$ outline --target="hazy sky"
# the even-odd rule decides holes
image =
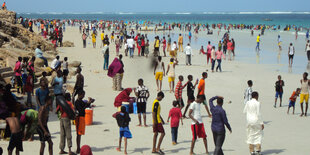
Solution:
[[[7,6],[9,10],[13,10],[20,13],[25,12],[95,12],[206,12],[229,11],[279,11],[310,11],[310,0],[296,0],[292,1],[286,0],[6,0]]]

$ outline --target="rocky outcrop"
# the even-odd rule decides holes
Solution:
[[[0,20],[3,21],[10,22],[8,23],[15,24],[16,22],[16,12],[5,10],[0,10]]]
[[[71,61],[73,62],[69,63],[69,67],[77,67],[81,66],[81,62],[79,61]]]
[[[63,47],[74,47],[74,43],[69,41],[65,41],[64,43],[63,41]]]

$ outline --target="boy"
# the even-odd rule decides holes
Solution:
[[[33,76],[29,75],[27,78],[26,83],[24,89],[27,94],[27,102],[26,106],[30,108],[32,108],[32,97],[31,95],[33,91],[34,86],[33,81]]]
[[[276,93],[275,98],[275,102],[274,107],[276,108],[277,99],[279,96],[280,100],[280,107],[282,106],[282,102],[283,90],[284,82],[285,81],[281,80],[281,75],[278,75],[278,81],[276,81],[275,85]]]
[[[154,100],[152,108],[153,126],[153,130],[154,134],[153,139],[153,144],[152,153],[155,153],[164,154],[160,148],[162,141],[165,135],[165,130],[164,132],[163,124],[165,124],[160,114],[161,110],[161,105],[160,107],[159,101],[163,101],[162,100],[164,97],[164,93],[160,91],[157,95],[157,98]],[[157,147],[156,149],[156,144],[158,133],[161,133],[158,143]]]
[[[186,113],[190,105],[194,100],[195,102],[194,92],[195,88],[198,83],[198,78],[194,86],[192,83],[193,77],[192,75],[188,75],[187,89],[187,93],[188,99],[187,104],[185,110],[183,114],[183,118],[186,118]]]
[[[295,104],[296,100],[300,93],[301,89],[299,88],[297,88],[295,92],[294,90],[290,98],[288,99],[290,100],[287,112],[287,114],[289,114],[289,110],[292,106],[293,108],[293,113],[294,115],[295,108]]]
[[[49,90],[50,89],[46,88],[46,84],[44,80],[41,79],[39,84],[40,86],[41,87],[37,89],[35,93],[36,95],[36,101],[37,103],[36,110],[39,110],[41,106],[45,105],[47,103],[45,102],[47,97],[49,94]]]
[[[180,118],[181,120],[181,122],[183,126],[182,114],[181,109],[177,107],[178,105],[178,101],[173,101],[173,107],[174,108],[170,109],[168,119],[167,121],[168,123],[171,116],[171,124],[170,122],[171,129],[172,141],[172,145],[176,145],[177,143],[178,129]]]
[[[162,85],[162,80],[164,75],[165,77],[165,69],[164,62],[162,62],[162,57],[160,56],[158,56],[158,60],[155,65],[154,69],[154,73],[157,87],[157,91],[161,91]]]
[[[187,82],[186,84],[182,86],[182,82],[184,79],[182,75],[179,76],[179,81],[176,86],[175,91],[175,95],[177,102],[178,100],[179,107],[181,110],[184,106],[184,102],[182,98],[182,93],[183,89],[187,86]]]
[[[193,137],[191,145],[190,154],[191,155],[193,155],[194,154],[193,149],[194,151],[194,147],[197,137],[199,138],[203,138],[204,145],[206,150],[206,154],[209,154],[208,149],[206,135],[203,122],[202,121],[201,113],[200,108],[201,103],[203,103],[205,99],[206,98],[202,95],[198,95],[196,101],[195,101],[190,105],[189,116],[192,120],[191,130],[192,130]]]
[[[83,90],[84,84],[84,77],[81,73],[82,70],[79,66],[76,71],[77,75],[76,76],[76,84],[75,82],[73,97],[75,97],[78,93],[79,91]]]
[[[8,155],[12,155],[13,149],[16,148],[16,155],[19,155],[19,151],[23,151],[22,141],[23,137],[23,134],[21,130],[19,120],[18,121],[17,117],[9,117],[5,119],[10,128],[11,134],[11,136],[8,148]]]
[[[59,110],[61,114],[60,123],[60,142],[59,146],[60,150],[59,154],[66,154],[68,153],[64,151],[65,145],[65,137],[67,140],[69,151],[69,155],[73,154],[72,153],[71,151],[72,143],[71,126],[71,121],[68,117],[68,115],[63,109],[60,105],[58,105],[56,111],[58,112]],[[66,99],[68,105],[74,110],[73,104],[69,101],[71,101],[71,97],[70,93],[66,93],[65,95],[65,99]]]
[[[48,87],[49,82],[47,78],[46,79],[47,74],[44,70],[42,73],[42,78],[41,76],[40,82],[41,80],[45,81],[46,87],[47,89]]]
[[[22,77],[21,79],[22,72],[21,74],[22,69],[21,60],[22,62],[22,57],[18,57],[18,60],[15,65],[14,69],[16,82],[17,82],[17,93],[21,93],[22,91]]]
[[[142,122],[141,124],[141,113],[143,114],[144,124],[145,127],[147,127],[146,120],[146,109],[147,99],[148,99],[150,95],[148,89],[143,83],[143,79],[139,79],[138,82],[139,87],[138,85],[138,87],[133,90],[135,90],[135,94],[137,97],[137,102],[138,116],[139,122],[138,126],[141,126]]]
[[[42,105],[39,110],[38,121],[38,125],[37,132],[39,135],[41,144],[40,151],[40,155],[44,155],[45,143],[45,141],[47,141],[49,145],[49,155],[52,155],[53,153],[53,143],[51,139],[50,133],[47,124],[49,115],[49,111],[48,109],[52,104],[52,98],[49,96],[48,95],[45,99],[45,105]]]
[[[196,96],[200,96],[201,95],[204,99],[203,98],[203,103],[207,112],[209,117],[213,117],[212,116],[210,112],[206,101],[205,90],[205,80],[208,76],[207,72],[203,72],[202,75],[202,77],[199,82],[198,87],[198,95]]]
[[[252,99],[252,91],[253,93],[252,88],[253,84],[252,80],[249,80],[247,81],[248,87],[245,91],[244,96],[244,104],[245,104]]]
[[[69,73],[68,66],[68,60],[67,62],[68,58],[66,57],[64,57],[63,68],[63,79],[65,84],[67,81],[67,77]]]
[[[115,149],[120,152],[121,150],[121,145],[122,139],[124,136],[124,141],[125,145],[124,150],[124,154],[127,155],[127,140],[128,138],[132,138],[132,135],[129,129],[129,123],[131,120],[128,113],[127,114],[126,107],[122,106],[121,108],[121,112],[116,115],[116,119],[119,127],[120,138],[119,139],[119,147]]]
[[[77,150],[76,152],[77,154],[80,153],[80,146],[81,136],[85,134],[85,109],[90,106],[90,104],[94,102],[94,99],[90,98],[88,98],[88,102],[84,102],[83,99],[85,96],[85,91],[83,90],[81,90],[77,92],[78,96],[78,99],[74,102],[72,103],[74,104],[76,109],[78,113],[78,117],[77,115],[75,122],[76,120],[76,129],[77,135],[76,139],[77,145]],[[73,95],[73,102],[75,97]]]

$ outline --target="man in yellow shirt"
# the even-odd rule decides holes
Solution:
[[[180,53],[181,50],[183,53],[183,37],[180,33],[179,35],[178,41],[179,49],[178,47]]]
[[[104,32],[105,31],[102,31],[101,36],[101,42],[102,40],[100,47],[103,47],[104,43],[103,41],[105,37]]]
[[[161,101],[164,97],[164,93],[160,91],[159,93],[158,91],[157,97],[154,101],[152,107],[153,126],[153,134],[154,132],[153,141],[153,146],[152,153],[155,153],[164,154],[160,148],[162,141],[165,135],[165,131],[163,127],[163,123],[164,125],[165,123],[162,118],[160,114],[161,108],[159,101]],[[157,147],[156,149],[156,145],[158,134],[159,133],[161,133],[158,143]]]
[[[257,43],[256,50],[259,51],[260,49],[259,45],[260,47],[260,33],[257,37]]]

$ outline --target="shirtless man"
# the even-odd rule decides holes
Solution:
[[[79,91],[83,90],[84,84],[84,77],[81,73],[82,70],[79,66],[76,71],[77,75],[76,76],[76,82],[74,87],[73,96],[75,97],[78,93]]]
[[[52,155],[53,153],[53,143],[51,139],[50,133],[47,125],[49,114],[49,112],[48,107],[52,105],[52,98],[49,96],[47,96],[45,101],[46,103],[46,104],[40,107],[39,111],[38,122],[38,126],[37,131],[39,135],[41,144],[40,151],[40,155],[44,155],[45,143],[45,141],[47,141],[49,145],[49,154]]]
[[[8,155],[12,155],[13,149],[16,148],[16,155],[19,155],[19,151],[23,151],[22,141],[23,137],[23,134],[21,130],[19,120],[18,121],[17,117],[10,117],[6,118],[6,120],[8,125],[9,125],[11,133],[11,136],[8,148]]]

